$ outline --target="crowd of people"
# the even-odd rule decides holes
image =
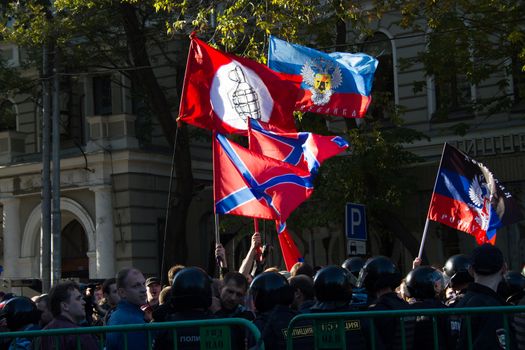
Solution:
[[[31,299],[22,296],[6,295],[0,305],[0,327],[5,331],[44,330],[109,325],[121,325],[223,318],[242,318],[254,323],[259,330],[266,349],[286,349],[287,326],[296,315],[307,313],[347,312],[348,317],[344,321],[346,347],[353,349],[387,349],[425,349],[434,348],[434,338],[437,333],[439,349],[468,349],[469,335],[474,349],[518,349],[525,350],[525,313],[510,315],[507,321],[502,313],[473,315],[467,323],[464,315],[439,315],[435,321],[429,315],[406,316],[403,323],[396,317],[381,317],[351,316],[354,311],[428,309],[525,305],[525,273],[508,271],[502,252],[496,247],[487,244],[477,247],[468,255],[451,256],[442,267],[424,266],[419,258],[414,260],[413,268],[404,278],[394,263],[387,257],[377,256],[364,260],[358,257],[349,258],[339,266],[333,265],[315,268],[305,263],[297,263],[290,272],[261,267],[264,263],[259,233],[252,236],[251,247],[238,272],[227,270],[224,248],[218,243],[215,253],[221,264],[220,278],[212,278],[202,268],[177,265],[168,270],[168,284],[163,287],[161,279],[156,277],[146,278],[139,269],[131,267],[120,270],[115,278],[106,279],[102,284],[80,285],[69,280],[52,287],[49,293]],[[106,350],[129,349],[172,349],[176,343],[178,349],[201,349],[199,327],[186,327],[177,330],[175,336],[171,329],[156,330],[149,335],[145,331],[109,332],[99,338],[92,334],[5,338],[0,349],[56,349],[76,349],[78,342],[85,350],[98,349],[102,340]],[[302,320],[292,326],[294,349],[316,349],[314,321]],[[231,328],[231,348],[236,349],[254,348],[259,345],[251,333],[239,326]]]

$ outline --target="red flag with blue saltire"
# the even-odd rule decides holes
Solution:
[[[256,120],[249,120],[249,140],[250,150],[278,160],[286,162],[308,171],[312,174],[312,178],[317,174],[320,166],[325,160],[342,152],[348,148],[348,142],[339,136],[328,136],[318,135],[308,132],[290,133],[286,133],[279,130],[270,130],[266,124]],[[286,228],[286,222],[282,222],[277,220],[276,225],[282,254],[288,270],[296,263],[303,260],[302,256]]]
[[[266,66],[252,60],[225,53],[213,48],[192,35],[188,57],[178,119],[195,126],[213,130],[222,133],[246,133],[248,128],[247,123],[248,118],[258,119],[284,130],[295,131],[295,124],[293,116],[295,101],[299,90],[296,85],[284,79]]]
[[[495,244],[496,236],[496,229],[520,221],[523,217],[518,205],[512,196],[494,176],[488,168],[449,144],[445,144],[440,167],[438,171],[435,188],[433,192],[427,217],[432,220],[439,222],[474,236],[478,244],[489,243]]]
[[[308,132],[301,132],[289,133],[278,130],[271,130],[266,124],[256,120],[250,120],[249,125],[249,144],[250,150],[278,160],[283,161],[309,171],[314,176],[317,174],[320,166],[325,160],[338,154],[346,150],[349,146],[348,142],[340,136],[329,136],[319,135]]]
[[[309,197],[313,191],[313,184],[309,172],[298,167],[253,152],[229,140],[223,135],[215,133],[213,140],[214,190],[215,208],[216,214],[232,214],[259,218],[285,221],[294,209]]]
[[[350,118],[363,118],[371,101],[371,92],[374,76],[378,63],[377,59],[364,53],[344,53],[340,52],[326,53],[296,44],[292,44],[272,36],[270,40],[268,58],[268,66],[301,88],[302,93],[297,97],[296,109],[302,111],[309,111],[317,113]]]
[[[290,270],[296,262],[303,262],[304,260],[292,237],[288,231],[285,222],[282,223],[277,220],[276,223],[276,228],[278,233],[278,237],[281,250],[286,267],[289,272]]]

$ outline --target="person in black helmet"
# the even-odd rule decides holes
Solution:
[[[506,304],[496,293],[497,287],[506,271],[506,264],[500,249],[490,244],[484,244],[477,247],[473,250],[471,255],[472,263],[471,272],[474,278],[474,282],[469,285],[465,296],[455,306],[459,308],[466,307],[478,307],[501,306]],[[461,322],[459,341],[458,342],[457,349],[468,349],[469,332],[471,334],[473,349],[479,350],[490,349],[505,349],[510,340],[510,348],[514,350],[516,343],[512,329],[509,335],[504,331],[504,317],[500,314],[482,314],[471,317],[471,332],[468,331],[466,322]]]
[[[5,323],[7,327],[10,331],[28,331],[41,329],[38,325],[41,313],[37,308],[35,303],[30,299],[26,297],[15,297],[8,300],[0,312],[0,323]],[[33,348],[33,344],[34,338],[15,338],[10,342],[9,349],[25,350],[25,349],[29,350]]]
[[[359,276],[360,271],[366,262],[360,257],[352,257],[347,259],[343,262],[341,266],[350,272],[354,278],[352,282],[353,290],[352,301],[352,305],[356,308],[360,310],[365,310],[368,304],[367,301],[368,297],[364,288],[357,288],[357,280]]]
[[[208,310],[212,302],[212,296],[211,279],[205,271],[197,267],[186,267],[176,274],[172,284],[170,302],[171,312],[164,320],[168,322],[175,321],[211,319],[215,317]],[[177,345],[179,349],[200,349],[200,335],[198,327],[191,327],[177,329]],[[170,330],[164,330],[159,332],[155,338],[153,348],[156,349],[173,349],[173,332]]]
[[[394,290],[401,284],[401,274],[395,265],[389,258],[382,256],[377,256],[367,260],[360,273],[358,281],[358,287],[365,287],[369,298],[369,310],[401,310],[409,308],[409,304],[405,301],[398,297]],[[402,349],[402,339],[399,319],[395,318],[385,318],[381,317],[374,320],[378,335],[386,349]],[[414,318],[405,317],[405,338],[408,349],[412,349],[414,330]]]
[[[445,304],[450,307],[452,307],[465,295],[468,285],[474,281],[474,280],[469,271],[471,265],[471,261],[470,257],[464,254],[458,254],[452,256],[447,260],[443,269],[444,276],[447,282],[445,287],[451,289],[451,294],[447,299]]]
[[[311,313],[342,312],[346,312],[357,311],[351,306],[352,296],[352,277],[350,271],[338,266],[327,266],[319,271],[316,275],[314,281],[314,288],[317,301],[311,309]],[[369,327],[369,320],[355,318],[351,317],[345,320],[346,332],[346,345],[352,349],[365,349],[369,348],[369,338],[370,334]],[[382,344],[376,340],[376,349],[382,349]]]
[[[255,277],[250,286],[249,291],[253,301],[256,313],[256,317],[254,323],[260,331],[266,349],[286,349],[286,344],[285,332],[291,319],[298,313],[290,308],[294,297],[294,291],[284,276],[276,272],[265,272]],[[254,341],[250,338],[250,345]]]
[[[409,306],[414,309],[440,309],[445,307],[442,301],[442,295],[444,291],[444,279],[442,273],[434,268],[429,266],[420,266],[409,272],[406,278],[406,284],[408,292],[408,296],[415,301]],[[432,349],[434,344],[433,322],[431,316],[416,316],[414,332],[414,349]],[[437,318],[438,324],[438,339],[439,349],[449,349],[448,336],[448,321],[446,317],[442,316]]]
[[[513,305],[517,305],[524,296],[525,298],[525,277],[520,272],[514,271],[508,271],[504,276],[502,282],[504,286],[504,292],[503,296],[507,304]]]
[[[471,259],[468,255],[462,254],[458,254],[450,257],[446,262],[443,271],[446,282],[446,291],[448,291],[445,303],[446,306],[453,307],[466,295],[468,285],[474,281],[473,277],[470,273],[470,269],[472,264]],[[451,344],[456,344],[460,333],[461,319],[461,315],[451,315],[449,318],[449,332]]]
[[[360,270],[361,270],[365,263],[365,262],[362,258],[358,257],[352,257],[347,259],[343,262],[341,266],[347,270],[352,274],[354,275],[356,279],[359,277]]]

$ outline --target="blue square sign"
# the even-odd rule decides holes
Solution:
[[[358,240],[367,241],[367,232],[366,217],[365,206],[361,204],[351,203],[347,203],[345,209],[346,236],[349,240]]]

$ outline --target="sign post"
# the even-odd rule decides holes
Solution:
[[[365,206],[361,204],[351,203],[347,203],[345,209],[345,228],[347,240],[347,255],[365,255],[366,253],[367,227]]]

